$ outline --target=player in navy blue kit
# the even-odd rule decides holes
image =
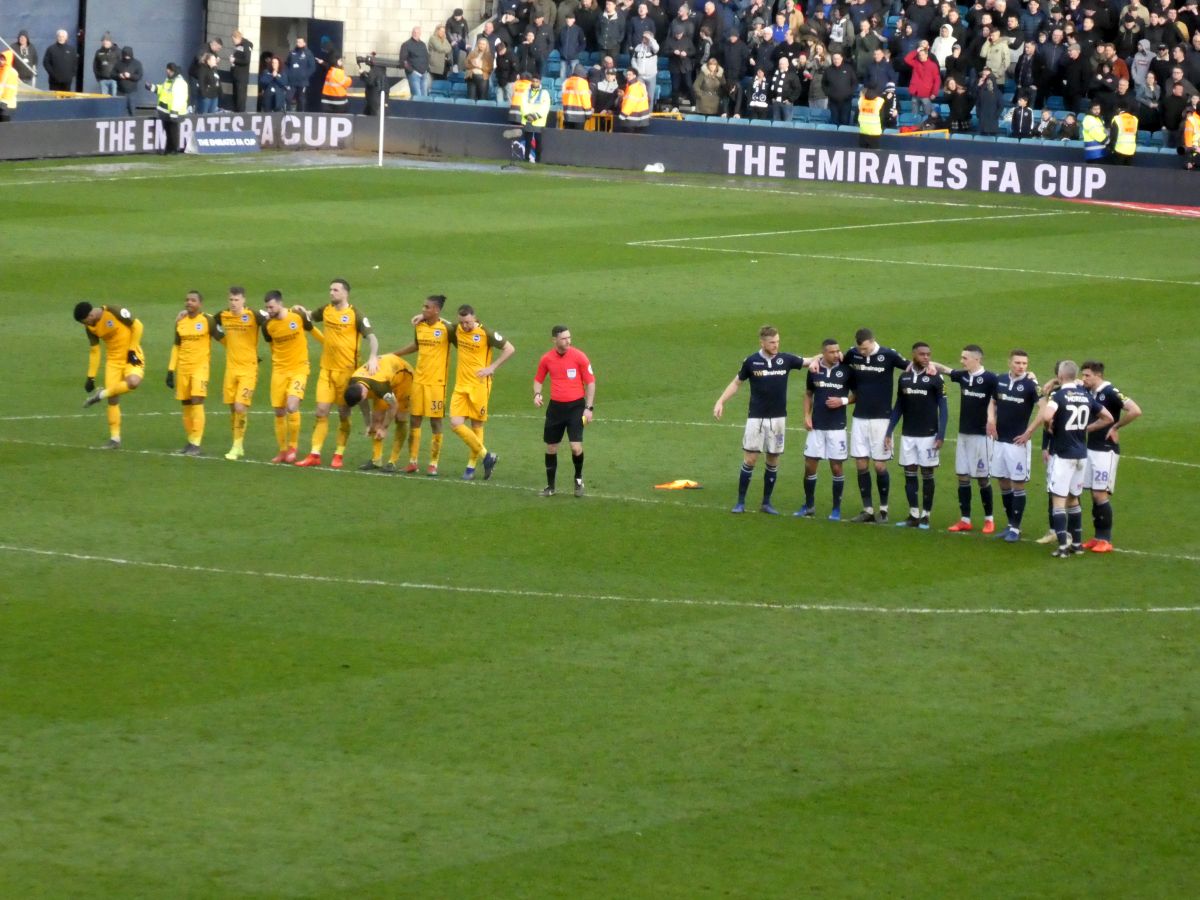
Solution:
[[[1113,415],[1077,381],[1078,367],[1072,360],[1066,360],[1059,364],[1057,373],[1061,386],[1051,393],[1040,416],[1026,432],[1028,437],[1038,425],[1047,425],[1050,433],[1050,461],[1047,478],[1047,489],[1052,498],[1051,524],[1058,540],[1058,548],[1051,554],[1058,559],[1082,552],[1082,513],[1079,498],[1082,492],[1087,458],[1087,435],[1102,428],[1106,429],[1113,424]]]
[[[900,462],[905,471],[906,494],[910,507],[908,519],[897,526],[928,529],[935,491],[934,475],[939,462],[939,451],[943,444],[948,417],[944,380],[940,374],[928,374],[931,353],[929,345],[923,342],[913,344],[913,363],[899,378],[896,403],[887,426],[884,447],[890,452],[894,427],[903,419]],[[921,495],[918,499],[918,470],[921,478]]]
[[[1111,498],[1115,485],[1120,450],[1118,432],[1143,414],[1140,407],[1104,378],[1104,366],[1102,362],[1088,360],[1081,365],[1080,378],[1083,385],[1112,416],[1115,422],[1110,429],[1090,432],[1087,441],[1088,458],[1083,487],[1092,491],[1092,514],[1095,537],[1085,542],[1082,547],[1097,553],[1111,552],[1113,548],[1111,540],[1113,517]]]
[[[994,533],[993,494],[989,476],[992,451],[992,439],[987,432],[988,410],[998,379],[996,374],[986,370],[983,365],[983,350],[978,345],[970,344],[964,348],[960,357],[962,368],[953,370],[939,367],[942,374],[949,374],[951,381],[960,385],[961,395],[958,434],[955,456],[955,469],[958,480],[958,496],[961,516],[959,521],[948,528],[949,532],[968,532],[973,530],[971,519],[971,478],[978,481],[984,516],[983,535]]]
[[[830,520],[841,521],[840,508],[844,485],[843,464],[848,455],[846,420],[846,407],[854,401],[854,371],[842,362],[838,342],[831,338],[824,341],[818,367],[806,374],[805,425],[808,432],[805,449],[804,505],[794,515],[800,517],[813,517],[819,462],[823,459],[828,460],[833,478]]]
[[[779,352],[780,335],[773,326],[763,326],[759,331],[760,350],[745,359],[739,371],[717,400],[713,412],[715,419],[722,419],[724,403],[737,392],[743,382],[750,381],[749,411],[743,439],[744,457],[740,472],[737,504],[731,509],[733,513],[745,513],[745,498],[759,454],[765,452],[766,456],[762,507],[762,512],[778,516],[778,512],[771,504],[771,497],[776,483],[779,459],[784,449],[788,376],[791,371],[808,368],[808,361],[796,355]]]
[[[887,464],[892,454],[883,444],[893,403],[894,370],[905,370],[909,362],[893,349],[879,346],[870,328],[860,328],[855,335],[855,346],[845,354],[843,361],[854,373],[856,385],[856,401],[853,415],[850,454],[855,459],[859,489],[863,505],[863,511],[850,521],[863,523],[887,521],[890,480]],[[879,499],[879,512],[875,513],[872,501],[870,461],[874,462]]]
[[[1031,414],[1039,399],[1037,379],[1028,371],[1028,353],[1015,348],[1009,355],[1009,371],[998,379],[989,406],[987,418],[987,433],[996,440],[992,450],[990,473],[999,483],[1001,498],[1007,517],[1007,526],[1000,536],[1006,542],[1020,541],[1020,530],[1026,503],[1026,486],[1030,478],[1031,458],[1031,444],[1026,432]]]

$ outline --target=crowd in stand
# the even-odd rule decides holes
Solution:
[[[477,43],[468,51],[458,31],[437,72],[433,38],[422,50],[417,31],[401,52],[416,97],[453,66],[462,66],[470,97],[511,100],[523,72],[566,80],[582,63],[597,110],[619,108],[623,69],[633,69],[659,107],[707,115],[790,120],[799,108],[828,111],[813,116],[836,125],[852,123],[859,95],[868,90],[884,98],[884,126],[910,125],[984,134],[1074,140],[1084,137],[1082,120],[1098,101],[1104,128],[1122,111],[1136,118],[1139,131],[1162,133],[1166,146],[1177,146],[1200,75],[1200,10],[1197,0],[1096,0],[977,0],[971,7],[923,0],[851,0],[847,3],[746,0],[603,0],[499,0],[494,18],[485,22]]]

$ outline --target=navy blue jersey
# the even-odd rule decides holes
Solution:
[[[907,368],[909,362],[893,349],[877,345],[875,352],[865,356],[855,346],[844,353],[843,363],[854,371],[856,399],[853,417],[857,419],[887,419],[892,412],[894,378],[891,370]]]
[[[1087,428],[1103,407],[1081,384],[1073,383],[1062,387],[1052,393],[1050,400],[1057,407],[1052,421],[1049,448],[1052,455],[1067,459],[1082,459],[1087,457]]]
[[[1097,401],[1113,415],[1114,423],[1120,420],[1127,398],[1120,390],[1109,383],[1105,381],[1093,394]],[[1108,429],[1102,428],[1088,434],[1087,441],[1087,449],[1091,450],[1120,452],[1119,444],[1107,440]]]
[[[843,362],[830,367],[823,366],[816,372],[809,371],[806,380],[806,389],[813,394],[812,411],[812,422],[814,430],[837,430],[846,428],[846,406],[831,409],[826,406],[826,400],[831,397],[848,398],[854,386],[854,372]]]
[[[1031,412],[1036,406],[1038,398],[1038,385],[1036,379],[1028,373],[1016,380],[1011,374],[1007,373],[997,379],[994,395],[996,410],[996,418],[997,440],[1011,444],[1015,438],[1025,432]]]
[[[792,370],[803,369],[807,366],[804,358],[788,353],[781,352],[769,359],[758,351],[745,359],[737,376],[740,381],[750,381],[749,418],[776,418],[786,416],[788,375]]]
[[[903,418],[902,435],[909,437],[944,437],[945,424],[946,396],[945,383],[941,375],[927,375],[924,370],[914,371],[904,371],[899,380],[896,404],[892,419]]]
[[[960,384],[961,396],[958,433],[966,435],[982,435],[986,434],[987,413],[990,401],[996,389],[998,378],[995,373],[983,369],[973,376],[965,370],[951,370],[950,381]]]

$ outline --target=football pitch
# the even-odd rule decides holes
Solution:
[[[376,169],[360,158],[261,156],[253,159],[7,165],[0,172],[5,203],[0,458],[7,493],[0,524],[0,896],[269,897],[1185,897],[1200,894],[1200,667],[1197,405],[1199,222],[1068,203],[942,192],[868,190],[699,178],[403,165]],[[1112,554],[1058,560],[1032,540],[1045,531],[1044,479],[1037,464],[1021,544],[945,532],[958,516],[952,442],[943,450],[931,532],[828,522],[830,477],[821,469],[815,521],[790,517],[803,500],[803,381],[792,377],[788,441],[774,501],[789,516],[732,515],[747,389],[714,422],[712,405],[768,323],[781,329],[782,349],[811,357],[828,336],[849,347],[859,326],[906,354],[918,338],[951,365],[965,343],[981,344],[993,371],[1019,346],[1042,381],[1059,358],[1098,358],[1145,415],[1123,433]],[[430,293],[469,303],[518,350],[496,377],[485,442],[501,456],[492,481],[459,481],[467,449],[447,433],[440,478],[357,473],[370,448],[356,424],[343,472],[269,465],[275,451],[264,361],[242,461],[228,462],[229,415],[219,403],[223,350],[216,349],[203,459],[183,458],[179,406],[163,383],[175,316],[191,288],[217,313],[231,284],[315,308],[333,277],[345,277],[387,351],[411,340],[410,318]],[[586,429],[586,498],[570,497],[570,464],[561,456],[558,497],[543,498],[542,413],[531,405],[531,380],[554,323],[565,323],[597,372],[596,421]],[[128,308],[145,323],[146,382],[122,400],[124,450],[104,453],[104,407],[82,410],[88,343],[70,311],[79,298]],[[703,491],[654,491],[673,478],[701,482]],[[313,421],[311,380],[299,447],[306,451]],[[903,479],[892,465],[892,510],[904,507]],[[843,509],[860,509],[850,467]],[[950,437],[956,433],[958,386],[950,386]],[[758,509],[761,462],[748,499]]]

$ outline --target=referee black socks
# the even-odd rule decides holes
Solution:
[[[575,479],[578,481],[582,479],[584,459],[584,453],[581,452],[577,455],[573,455],[572,459],[574,466]]]
[[[557,454],[545,453],[545,465],[547,480],[547,486],[553,489],[555,487],[557,464]]]

